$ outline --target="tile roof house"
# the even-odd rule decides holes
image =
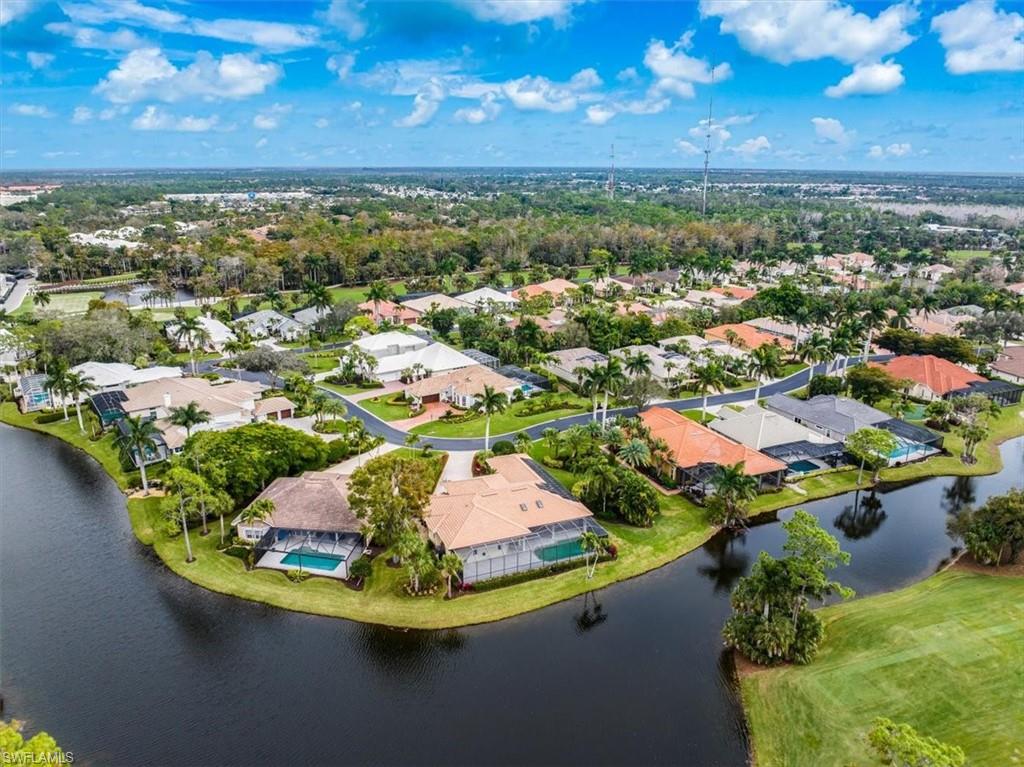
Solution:
[[[988,366],[1001,377],[1018,384],[1024,384],[1024,346],[1008,346],[999,352],[998,358]]]
[[[398,304],[391,301],[380,301],[376,307],[373,301],[365,301],[357,305],[358,309],[372,319],[376,318],[376,325],[386,321],[398,325],[412,325],[417,323],[422,313],[414,308],[402,304]]]
[[[715,287],[710,288],[710,292],[717,293],[726,297],[738,299],[744,301],[754,297],[758,294],[758,290],[751,288],[729,285],[731,286]]]
[[[547,567],[556,562],[583,556],[578,541],[583,531],[591,530],[602,536],[607,534],[593,519],[589,510],[556,483],[533,461],[520,454],[489,457],[488,463],[494,474],[464,480],[443,482],[432,497],[424,521],[431,541],[444,550],[457,552],[463,562],[463,578],[470,583],[512,573]]]
[[[664,440],[667,444],[675,477],[684,488],[700,495],[713,493],[709,481],[719,466],[730,466],[743,462],[744,474],[758,478],[761,487],[775,487],[780,484],[786,469],[786,464],[722,435],[671,409],[655,406],[641,413],[639,417],[650,430],[652,438]]]
[[[1021,388],[1014,384],[989,380],[950,361],[933,355],[902,355],[883,363],[869,363],[884,369],[895,379],[913,381],[909,391],[910,396],[928,401],[980,393],[1005,406],[1021,400]]]
[[[752,326],[740,323],[734,323],[715,326],[704,331],[705,338],[722,341],[743,349],[754,349],[767,344],[774,344],[786,349],[793,348],[793,342],[787,338],[762,331]]]
[[[709,424],[711,429],[742,444],[785,462],[790,473],[802,473],[837,465],[843,457],[844,447],[842,442],[827,437],[780,414],[753,404],[739,412],[727,407],[720,410],[716,419]]]
[[[451,403],[459,407],[467,409],[474,407],[487,386],[510,397],[516,391],[522,389],[521,384],[481,365],[474,365],[439,375],[432,375],[409,384],[404,390],[406,396],[416,403],[441,402]]]
[[[492,310],[513,310],[519,304],[519,299],[509,293],[503,292],[489,286],[484,286],[456,296],[456,298],[482,309]]]
[[[442,343],[432,343],[416,335],[395,331],[391,331],[362,338],[352,343],[377,358],[377,364],[372,373],[373,377],[382,382],[398,381],[402,376],[402,371],[420,366],[431,374],[438,374],[479,364],[476,360]]]
[[[257,338],[275,337],[287,341],[292,341],[304,336],[308,328],[303,324],[273,309],[263,309],[238,318],[236,323],[248,326],[249,332]]]
[[[594,280],[590,282],[594,290],[597,295],[603,295],[611,291],[620,290],[626,293],[632,292],[636,287],[630,282],[616,277],[609,276]]]
[[[577,378],[576,369],[581,368],[590,368],[608,363],[608,356],[587,347],[577,347],[550,352],[551,361],[544,364],[544,368],[565,381],[576,382]]]
[[[233,522],[239,537],[254,544],[257,567],[281,570],[304,569],[314,574],[337,578],[348,578],[350,563],[362,555],[362,524],[348,505],[348,475],[325,472],[307,472],[297,477],[278,477],[252,501],[269,500],[274,504],[274,511],[263,520],[252,524],[245,524],[241,513]]]
[[[528,285],[518,289],[513,294],[517,299],[532,298],[537,297],[541,295],[548,294],[557,300],[563,298],[568,291],[575,291],[579,289],[579,285],[571,281],[561,278],[555,278],[544,282]]]
[[[423,296],[403,300],[402,305],[423,314],[433,310],[453,309],[457,311],[470,312],[475,310],[475,305],[467,301],[440,293],[434,293]]]
[[[944,264],[932,264],[920,270],[921,276],[931,282],[937,283],[945,277],[956,273],[956,269]]]
[[[234,339],[234,334],[228,326],[216,319],[199,314],[196,319],[205,330],[209,338],[204,343],[203,349],[213,351],[223,351],[225,344]],[[172,322],[167,324],[165,331],[168,338],[177,343],[176,336],[178,325]]]

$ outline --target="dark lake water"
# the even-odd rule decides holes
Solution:
[[[145,283],[126,287],[118,287],[107,290],[103,296],[103,300],[110,302],[117,301],[131,307],[146,305],[156,308],[167,305],[163,300],[149,297],[155,286]],[[194,299],[194,294],[187,290],[179,288],[175,290],[174,301],[187,301]]]
[[[0,684],[6,703],[5,716],[28,720],[30,730],[46,729],[83,763],[126,765],[351,765],[370,764],[505,765],[744,765],[747,741],[718,632],[729,611],[728,590],[762,550],[779,553],[784,533],[778,524],[762,525],[733,540],[722,537],[665,568],[596,593],[501,623],[441,632],[402,631],[296,614],[206,592],[173,575],[131,535],[122,494],[91,459],[55,440],[0,425]],[[853,555],[852,564],[837,575],[861,594],[897,588],[933,572],[951,553],[954,543],[945,535],[946,515],[1020,483],[1024,474],[1024,439],[1003,445],[1004,472],[976,479],[935,479],[886,493],[843,496],[806,505]]]

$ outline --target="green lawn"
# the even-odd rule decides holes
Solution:
[[[362,400],[356,404],[368,411],[382,420],[387,421],[402,420],[410,417],[410,411],[408,405],[404,404],[395,404],[389,401],[396,396],[396,392],[390,392],[376,397]]]
[[[30,314],[38,310],[43,311],[56,312],[68,314],[81,314],[86,312],[90,301],[102,298],[104,292],[98,291],[87,291],[74,293],[50,294],[50,303],[44,307],[37,307],[33,304],[31,295],[27,295],[19,308],[11,314],[15,316]]]
[[[875,717],[882,716],[908,723],[922,733],[962,747],[970,765],[998,767],[1019,763],[1024,745],[1024,579],[953,571],[939,574],[907,589],[823,609],[827,635],[817,658],[808,666],[788,666],[755,672],[742,679],[742,691],[758,766],[878,765],[866,748],[865,735]]]
[[[529,400],[525,400],[511,404],[506,411],[492,416],[490,433],[492,437],[516,433],[530,426],[563,417],[588,412],[591,408],[589,400],[572,395],[566,398],[570,406],[533,415],[525,416],[516,415],[528,404]],[[440,437],[483,437],[485,431],[486,419],[481,415],[476,418],[460,423],[447,423],[439,420],[414,427],[411,431],[417,434]]]
[[[361,394],[372,389],[380,388],[379,384],[369,387],[365,387],[353,384],[349,385],[342,385],[323,382],[318,382],[317,385],[335,392],[346,396],[350,395]]]
[[[139,272],[126,272],[126,273],[86,279],[81,282],[88,284],[105,285],[107,284],[120,282],[126,280],[131,280],[137,278]]]
[[[985,250],[980,250],[961,249],[946,251],[946,255],[956,264],[961,264],[966,262],[973,258],[980,257],[986,258],[991,257],[991,251]]]
[[[300,355],[309,365],[311,373],[319,373],[333,370],[339,366],[338,352],[332,351],[323,351],[319,352],[311,352]]]

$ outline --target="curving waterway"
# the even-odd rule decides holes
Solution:
[[[132,535],[120,490],[89,457],[51,438],[0,425],[0,689],[5,697],[5,717],[28,720],[30,730],[45,728],[82,763],[99,765],[428,764],[742,765],[746,762],[747,739],[719,639],[731,587],[763,550],[779,554],[784,535],[778,523],[758,526],[739,538],[718,537],[700,550],[650,574],[525,616],[490,625],[438,632],[402,631],[292,613],[208,592],[174,575]],[[971,479],[936,478],[884,493],[843,496],[804,505],[852,552],[853,562],[837,576],[862,594],[897,588],[933,573],[954,551],[945,531],[947,515],[1020,483],[1024,477],[1024,438],[1003,444],[1004,469],[1000,475]]]

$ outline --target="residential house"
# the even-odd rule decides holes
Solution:
[[[463,409],[469,409],[475,406],[487,387],[491,387],[497,392],[506,394],[510,399],[516,391],[523,391],[522,385],[517,381],[507,378],[491,369],[480,365],[471,365],[439,375],[433,375],[416,381],[405,387],[404,392],[417,408],[427,403],[436,402],[449,403]]]
[[[733,323],[712,327],[704,331],[705,338],[724,342],[742,349],[750,350],[758,348],[764,345],[776,345],[784,349],[793,349],[793,342],[788,338],[764,332],[750,325],[739,323]]]
[[[817,331],[828,337],[829,329],[823,327],[819,328],[806,326],[800,327],[792,323],[786,323],[767,317],[761,317],[749,320],[742,323],[769,334],[793,340],[804,339],[813,331]]]
[[[439,550],[456,552],[463,562],[463,582],[473,583],[500,576],[549,567],[558,563],[581,558],[585,555],[579,541],[584,531],[591,531],[603,537],[608,534],[594,520],[589,510],[556,482],[537,464],[521,454],[489,457],[488,464],[494,473],[466,480],[443,482],[431,499],[424,521],[430,539]]]
[[[365,301],[356,306],[360,311],[370,316],[378,325],[385,322],[395,325],[411,326],[417,323],[422,315],[420,311],[408,306],[390,301],[381,301],[376,304],[372,301]]]
[[[944,264],[932,264],[920,270],[920,275],[925,279],[933,283],[938,283],[945,277],[956,274],[956,269]]]
[[[350,576],[349,565],[363,554],[362,522],[355,516],[348,503],[348,475],[324,472],[307,472],[297,477],[279,477],[264,489],[254,501],[271,500],[275,509],[264,520],[251,524],[244,523],[244,514],[238,515],[232,523],[239,537],[254,544],[256,567],[286,571],[302,570],[314,575],[345,579]]]
[[[685,308],[696,309],[709,308],[717,310],[728,307],[740,305],[741,300],[717,292],[691,289],[686,294],[681,300],[681,304],[677,307],[673,302],[666,302],[666,306],[671,305],[672,308]]]
[[[845,442],[850,435],[862,428],[872,427],[890,431],[896,438],[899,447],[889,457],[889,464],[903,463],[927,457],[941,450],[943,438],[934,432],[892,417],[884,412],[853,399],[831,395],[819,395],[808,400],[800,400],[785,394],[774,394],[765,399],[765,407],[832,439]]]
[[[1016,384],[998,381],[991,381],[948,360],[932,355],[901,355],[882,363],[869,363],[887,371],[893,378],[912,382],[908,392],[911,397],[928,401],[958,397],[979,393],[1004,406],[1020,402],[1022,389]]]
[[[492,287],[484,286],[456,296],[458,300],[471,304],[479,309],[491,312],[514,311],[519,303],[519,299],[509,293],[502,292]]]
[[[363,349],[377,359],[377,365],[371,374],[378,380],[384,383],[401,379],[404,371],[417,370],[423,375],[438,374],[479,364],[470,357],[442,343],[432,343],[419,336],[395,331],[392,331],[362,338],[354,342],[353,346]]]
[[[293,313],[293,319],[308,328],[314,326],[331,312],[331,308],[321,307],[307,307]]]
[[[710,288],[710,292],[717,293],[723,296],[743,301],[749,300],[757,295],[758,289],[730,285]]]
[[[625,293],[633,292],[635,288],[632,282],[612,276],[609,276],[594,280],[589,283],[593,286],[595,294],[601,296],[618,291]]]
[[[611,351],[610,355],[621,360],[625,370],[625,362],[628,357],[644,354],[651,360],[650,375],[663,386],[669,386],[672,380],[688,371],[692,363],[691,358],[677,351],[648,344],[642,344],[619,348]]]
[[[694,335],[681,335],[660,340],[659,345],[664,349],[681,352],[684,356],[693,358],[702,353],[742,360],[749,358],[749,354],[745,351],[730,345],[724,341],[710,340]]]
[[[285,341],[296,341],[305,336],[308,330],[307,326],[286,315],[272,309],[264,309],[242,316],[236,320],[236,324],[245,326],[250,334],[256,338],[275,338]]]
[[[1003,378],[1017,384],[1024,384],[1024,346],[1008,346],[999,351],[997,359],[989,365],[990,369]]]
[[[576,371],[581,368],[589,369],[607,363],[608,356],[587,347],[576,347],[574,348],[555,351],[550,353],[551,360],[542,366],[562,380],[574,383],[578,380]]]
[[[226,324],[214,318],[199,314],[196,319],[206,332],[207,338],[202,345],[202,349],[206,351],[223,352],[225,345],[235,338],[234,334]],[[166,326],[165,331],[168,338],[184,347],[189,346],[189,338],[180,343],[177,339],[178,323],[172,322]],[[196,348],[200,348],[197,343]]]
[[[524,286],[515,291],[513,295],[520,300],[537,297],[545,294],[550,295],[558,304],[566,301],[571,294],[579,290],[579,285],[569,280],[561,278],[555,278],[544,282]]]
[[[753,404],[740,411],[727,407],[721,408],[716,419],[709,424],[711,429],[733,440],[786,463],[788,474],[798,474],[836,466],[842,459],[845,450],[842,442],[827,437],[780,414]]]
[[[698,496],[714,494],[711,480],[720,466],[730,466],[743,463],[744,475],[757,478],[760,489],[778,487],[782,482],[787,468],[785,463],[726,437],[707,427],[671,409],[655,406],[643,412],[639,416],[649,430],[652,438],[662,440],[668,445],[669,467],[675,480],[688,492]]]
[[[440,293],[432,293],[426,295],[407,299],[402,301],[402,305],[423,315],[432,310],[439,310],[452,309],[459,312],[473,312],[478,307],[467,301]]]

